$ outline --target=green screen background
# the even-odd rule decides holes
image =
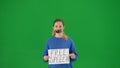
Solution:
[[[76,46],[75,46],[78,53],[78,59],[75,63],[74,61],[73,64],[74,68],[120,68],[120,16],[120,1],[118,0],[0,0],[0,68],[47,68],[48,63],[43,62],[43,58],[42,55],[45,44],[48,38],[51,37],[52,29],[52,24],[54,20],[54,19],[59,18],[63,19],[65,23],[65,33],[74,40]]]

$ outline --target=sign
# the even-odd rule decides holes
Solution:
[[[48,52],[49,60],[49,64],[69,64],[70,61],[69,56],[69,49],[49,49]]]

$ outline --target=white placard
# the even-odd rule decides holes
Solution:
[[[69,49],[50,49],[48,50],[49,60],[49,64],[69,64],[70,61],[69,56]]]

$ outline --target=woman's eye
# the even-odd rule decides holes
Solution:
[[[62,27],[60,26],[59,26],[60,28]]]
[[[54,26],[57,27],[59,26]]]

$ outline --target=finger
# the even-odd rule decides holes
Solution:
[[[71,54],[68,55],[71,56]]]

